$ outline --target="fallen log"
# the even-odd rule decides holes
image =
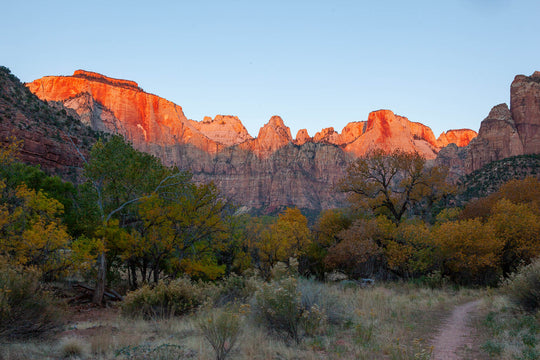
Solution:
[[[109,300],[118,301],[122,301],[123,297],[114,290],[110,289],[105,289],[104,296],[105,296],[111,299]],[[92,294],[94,293],[95,289],[89,286],[82,284],[78,283],[73,286],[80,288],[89,292]]]

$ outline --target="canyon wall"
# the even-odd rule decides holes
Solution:
[[[461,148],[453,146],[448,146],[440,151],[436,160],[437,164],[449,166],[453,181],[478,169],[491,162],[514,156],[528,154],[540,154],[540,72],[535,72],[532,76],[517,75],[511,85],[510,90],[510,108],[505,104],[500,104],[493,107],[488,115],[482,122],[477,136],[470,140],[468,146]]]
[[[136,82],[112,78],[78,69],[72,76],[47,76],[27,84],[28,89],[44,101],[54,101],[75,112],[84,123],[97,130],[121,134],[134,144],[134,148],[157,155],[166,165],[175,165],[192,172],[197,180],[215,182],[223,193],[238,203],[253,209],[273,211],[285,206],[296,206],[307,209],[318,210],[342,205],[345,197],[335,192],[334,185],[344,175],[348,162],[375,149],[416,151],[428,159],[435,159],[440,149],[452,143],[465,147],[476,134],[473,130],[449,130],[436,139],[430,128],[422,124],[413,122],[388,110],[380,110],[370,113],[367,120],[347,124],[340,133],[330,127],[322,130],[311,137],[305,129],[299,131],[295,138],[279,116],[273,116],[260,130],[257,137],[252,137],[236,116],[220,115],[198,121],[188,119],[180,106],[155,95],[144,92]]]

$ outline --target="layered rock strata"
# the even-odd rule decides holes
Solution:
[[[471,129],[446,132],[437,140],[429,127],[411,121],[388,110],[381,110],[370,113],[366,121],[348,123],[339,134],[332,128],[323,129],[311,138],[306,130],[300,130],[294,140],[289,129],[279,116],[273,116],[260,130],[256,138],[251,136],[238,118],[234,116],[222,115],[197,121],[187,119],[181,107],[155,95],[144,92],[136,82],[111,78],[92,72],[77,70],[73,76],[48,76],[29,83],[27,87],[42,100],[60,102],[79,116],[82,122],[97,130],[121,134],[133,143],[135,148],[159,156],[166,165],[175,165],[193,172],[196,179],[202,181],[213,181],[232,199],[253,208],[277,209],[281,206],[297,206],[314,210],[342,205],[343,198],[335,193],[333,186],[343,175],[348,162],[355,157],[361,156],[376,149],[415,151],[429,159],[435,158],[441,147],[452,142],[462,146],[468,142],[474,133]]]
[[[489,114],[482,122],[477,136],[471,140],[468,146],[459,149],[454,146],[448,146],[440,151],[436,160],[438,164],[449,166],[454,180],[463,175],[468,174],[483,167],[491,162],[519,155],[540,153],[540,72],[536,72],[529,77],[522,75],[517,75],[511,85],[510,90],[510,108],[505,104],[500,104],[492,108]]]

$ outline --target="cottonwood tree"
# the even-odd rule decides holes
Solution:
[[[0,255],[5,256],[15,264],[20,265],[37,267],[40,271],[43,278],[48,280],[65,271],[72,265],[68,256],[71,239],[61,221],[61,217],[63,210],[62,204],[39,191],[32,190],[23,184],[14,189],[7,188],[2,180],[0,180],[0,239]]]
[[[263,277],[270,278],[271,270],[278,262],[283,262],[288,263],[290,258],[295,258],[306,255],[309,246],[311,242],[311,233],[308,227],[308,221],[298,208],[286,208],[273,222],[269,224],[262,221],[254,221],[248,226],[247,233],[249,240],[249,248],[253,258],[253,262],[261,272]]]
[[[164,167],[156,157],[133,149],[121,136],[113,136],[107,141],[99,141],[93,146],[88,161],[85,165],[83,175],[87,180],[85,185],[89,192],[88,197],[95,208],[99,223],[95,225],[99,230],[95,234],[101,234],[100,239],[103,243],[102,247],[106,249],[111,244],[106,244],[111,240],[102,234],[112,233],[106,229],[112,225],[110,220],[117,220],[120,227],[125,226],[131,222],[135,221],[135,210],[133,205],[139,202],[149,194],[164,191],[187,181],[189,177],[184,173]],[[105,288],[107,264],[106,251],[102,251],[98,257],[98,268],[96,282],[96,287],[93,298],[94,303],[102,303]]]
[[[351,194],[350,201],[359,208],[369,208],[376,214],[383,214],[397,224],[413,206],[423,203],[429,208],[434,201],[451,192],[451,188],[445,183],[445,170],[437,167],[427,169],[425,159],[417,153],[410,153],[400,150],[396,150],[391,153],[386,153],[382,150],[377,150],[359,158],[348,167],[347,174],[338,185],[338,190]]]
[[[221,248],[226,237],[226,226],[223,220],[228,209],[228,202],[219,196],[219,192],[213,184],[195,184],[191,182],[187,182],[179,186],[169,187],[166,192],[156,193],[146,197],[140,202],[138,209],[142,222],[137,226],[137,230],[140,235],[136,240],[138,250],[133,256],[139,259],[138,264],[144,277],[147,273],[149,282],[151,274],[153,282],[158,282],[161,272],[165,271],[175,277],[181,272],[194,276],[214,279],[224,273],[224,267],[217,264],[216,254]]]

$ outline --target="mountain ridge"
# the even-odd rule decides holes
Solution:
[[[273,116],[268,123],[262,126],[257,137],[251,136],[237,117],[229,115],[217,115],[211,122],[207,116],[201,122],[186,118],[182,107],[156,95],[144,92],[135,81],[116,79],[98,73],[78,70],[71,76],[47,76],[26,84],[30,90],[43,100],[64,102],[67,107],[81,108],[73,105],[73,100],[84,93],[90,94],[96,102],[112,113],[120,124],[132,123],[131,129],[123,129],[123,134],[137,146],[142,147],[140,143],[145,142],[164,144],[190,143],[210,153],[215,153],[229,146],[239,145],[244,142],[250,142],[242,146],[261,156],[267,156],[272,152],[289,142],[300,144],[308,141],[322,142],[339,146],[345,151],[360,156],[382,144],[390,143],[390,146],[406,148],[411,151],[416,150],[427,158],[434,158],[439,149],[454,141],[462,145],[469,141],[474,131],[467,129],[467,135],[461,136],[460,130],[448,130],[455,134],[455,139],[435,139],[432,130],[423,124],[412,122],[406,118],[394,114],[389,110],[380,110],[370,113],[367,122],[352,122],[347,124],[340,133],[331,128],[322,129],[311,138],[305,129],[299,131],[300,137],[278,136],[274,130],[290,134],[290,129],[282,122],[276,120],[279,116]],[[386,141],[390,132],[384,128],[389,122],[408,130],[418,144],[406,144],[407,140],[395,140],[401,133],[394,134],[394,143]],[[130,102],[130,108],[138,109],[141,114],[132,114],[119,108],[112,99],[116,99],[123,106],[122,98]],[[227,132],[215,122],[227,125],[231,121],[235,122],[237,126],[229,127]],[[163,126],[172,128],[168,135],[156,130]],[[153,124],[142,114],[150,114],[158,121]],[[370,134],[370,129],[374,131],[371,138],[359,140],[363,135]],[[122,126],[116,126],[109,131],[122,132]],[[89,112],[77,111],[83,118]],[[148,102],[152,103],[152,109],[148,108]],[[159,135],[159,140],[155,138],[154,134]],[[363,129],[352,129],[359,126]],[[333,138],[328,136],[334,134]]]

